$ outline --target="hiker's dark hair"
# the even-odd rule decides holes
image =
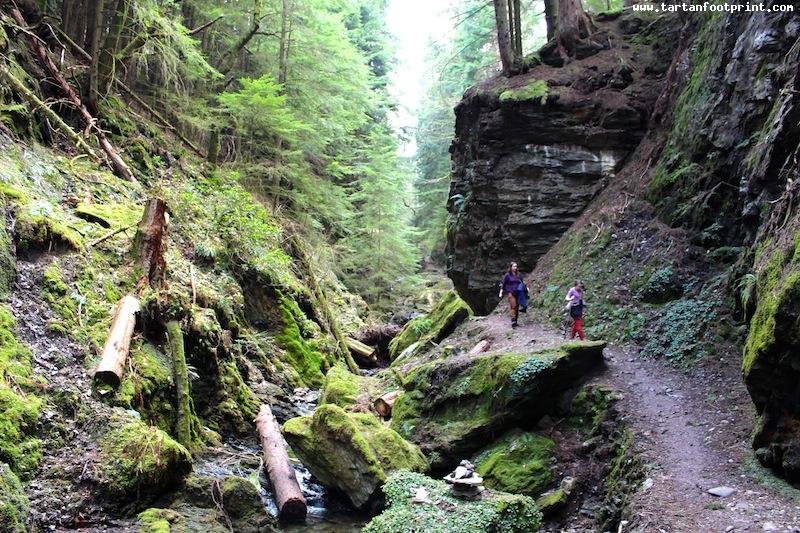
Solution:
[[[514,261],[510,263],[507,270],[507,273],[510,274],[512,273],[512,269],[513,265],[517,264],[518,263]]]

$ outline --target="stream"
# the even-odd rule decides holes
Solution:
[[[354,510],[346,498],[329,491],[314,478],[305,466],[292,457],[298,481],[308,506],[308,515],[304,522],[280,523],[281,529],[287,532],[358,533],[370,519],[369,515]],[[263,463],[260,445],[255,437],[251,440],[229,440],[196,459],[195,466],[196,475],[222,478],[229,476],[239,476],[259,485],[262,502],[271,515],[277,516],[278,512],[271,486]],[[311,415],[316,407],[319,391],[306,389],[296,389],[293,399],[294,414],[300,416]]]

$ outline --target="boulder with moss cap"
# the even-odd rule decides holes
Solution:
[[[302,462],[316,478],[326,486],[335,488],[344,492],[356,508],[367,508],[379,501],[381,486],[386,479],[387,473],[402,469],[421,471],[427,470],[427,462],[417,447],[406,441],[394,431],[386,427],[373,415],[365,413],[349,413],[334,404],[320,405],[313,416],[293,418],[284,424],[285,438]]]

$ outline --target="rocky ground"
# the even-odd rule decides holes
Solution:
[[[606,367],[590,380],[595,383],[607,385],[619,391],[622,397],[618,404],[622,420],[634,432],[636,449],[646,464],[645,478],[619,531],[662,532],[800,531],[800,492],[770,474],[755,463],[749,443],[749,435],[754,419],[752,404],[739,375],[740,359],[737,353],[721,353],[684,372],[657,360],[640,358],[635,349],[612,345],[605,350]],[[531,346],[546,347],[563,343],[561,334],[523,316],[520,327],[512,332],[506,315],[499,310],[488,317],[474,319],[469,327],[482,330],[481,337],[492,341],[492,350],[522,351]],[[557,527],[553,531],[587,531],[587,509]],[[707,491],[719,487],[730,487],[736,492],[726,497],[713,496]]]

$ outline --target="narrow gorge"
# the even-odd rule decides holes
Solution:
[[[380,0],[215,2],[156,0],[56,3],[0,0],[0,330],[0,532],[432,532],[800,532],[800,179],[800,19],[792,5],[768,1],[758,13],[723,9],[660,11],[650,3],[577,4],[590,29],[570,45],[562,26],[523,55],[533,33],[544,31],[549,3],[471,2],[455,8],[453,50],[433,41],[425,50],[444,56],[437,90],[457,91],[444,78],[469,73],[475,80],[445,117],[420,112],[413,184],[394,122],[402,120],[388,74],[395,59],[386,21],[404,9],[412,28],[425,13]],[[528,307],[511,328],[506,295],[497,286],[512,261],[518,263],[528,290]],[[586,340],[569,339],[564,296],[578,279],[584,282]],[[503,56],[504,31],[520,37],[510,66]],[[447,133],[432,149],[426,134],[438,126]],[[481,34],[487,47],[464,44]]]

